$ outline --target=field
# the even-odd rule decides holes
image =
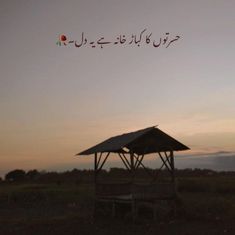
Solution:
[[[175,217],[158,214],[160,216],[154,221],[152,217],[151,211],[143,210],[136,222],[132,223],[128,208],[126,208],[118,214],[116,218],[111,218],[109,210],[93,219],[94,193],[94,188],[92,183],[87,183],[83,182],[79,183],[31,183],[27,182],[17,183],[10,183],[2,182],[0,185],[0,234],[6,235],[11,234],[86,234],[133,234],[137,235],[142,234],[177,234],[181,235],[208,234],[235,234],[235,177],[227,176],[215,176],[211,177],[201,176],[195,177],[179,177],[177,180],[179,195]]]

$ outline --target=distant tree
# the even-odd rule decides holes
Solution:
[[[11,171],[6,174],[5,176],[5,180],[14,181],[20,181],[24,179],[25,178],[25,174],[26,174],[24,170],[17,169],[12,171]]]
[[[110,177],[119,177],[117,178],[121,177],[125,177],[128,176],[128,173],[126,169],[122,168],[112,167],[114,168],[110,168],[109,173],[108,173]]]
[[[26,174],[26,178],[30,180],[34,180],[38,178],[39,178],[40,174],[36,169],[32,170],[29,170]]]

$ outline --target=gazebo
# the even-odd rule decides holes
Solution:
[[[174,155],[174,151],[179,151],[188,150],[189,148],[172,137],[165,133],[155,126],[128,133],[112,137],[88,149],[77,154],[78,155],[94,155],[94,166],[95,198],[96,204],[99,202],[111,202],[113,206],[113,215],[115,215],[115,208],[118,203],[130,203],[132,206],[133,219],[138,213],[138,204],[143,203],[150,203],[153,207],[154,216],[156,214],[155,205],[158,200],[165,200],[174,202],[176,198]],[[104,165],[111,153],[113,153],[120,157],[121,160],[126,168],[130,173],[130,181],[123,183],[107,183],[98,181],[98,176]],[[143,163],[143,159],[148,154],[155,154],[160,158],[162,163],[158,171],[150,171]],[[140,167],[146,170],[146,172],[150,175],[151,181],[138,183],[135,178],[136,172]],[[166,181],[162,182],[158,180],[158,172],[164,168],[169,172],[169,176]]]

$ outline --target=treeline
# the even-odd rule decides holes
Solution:
[[[55,183],[59,184],[66,183],[74,183],[78,184],[83,183],[89,183],[94,181],[94,170],[85,170],[74,169],[70,171],[60,172],[53,172],[39,171],[35,169],[33,170],[25,171],[21,169],[16,169],[9,172],[5,175],[5,179],[1,182],[28,182],[51,183]],[[181,169],[183,170],[175,169],[175,177],[200,177],[231,176],[235,176],[235,172],[217,172],[212,170],[206,169]],[[108,170],[101,170],[99,173],[99,179],[112,180],[116,179],[120,180],[123,179],[123,180],[127,179],[131,176],[128,171],[122,168],[112,168]],[[149,178],[149,175],[158,175],[158,177],[167,177],[170,173],[166,170],[155,170],[148,168],[148,170],[141,168],[136,170],[135,177],[142,179],[146,179]]]

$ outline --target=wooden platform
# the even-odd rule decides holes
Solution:
[[[169,201],[174,202],[176,197],[176,192],[174,184],[170,183],[156,183],[152,184],[134,183],[100,183],[96,185],[96,204],[100,202],[104,203],[108,203],[112,205],[112,216],[116,216],[116,208],[118,205],[123,203],[131,205],[133,218],[134,220],[138,215],[138,209],[142,204],[150,208],[151,207],[153,211],[154,219],[156,216],[156,206],[159,201]]]
[[[174,184],[170,183],[155,183],[151,184],[137,183],[98,183],[96,186],[96,198],[101,198],[105,199],[105,198],[109,199],[114,198],[122,198],[128,200],[144,200],[155,199],[166,200],[172,198],[174,198],[176,193],[175,186]]]

